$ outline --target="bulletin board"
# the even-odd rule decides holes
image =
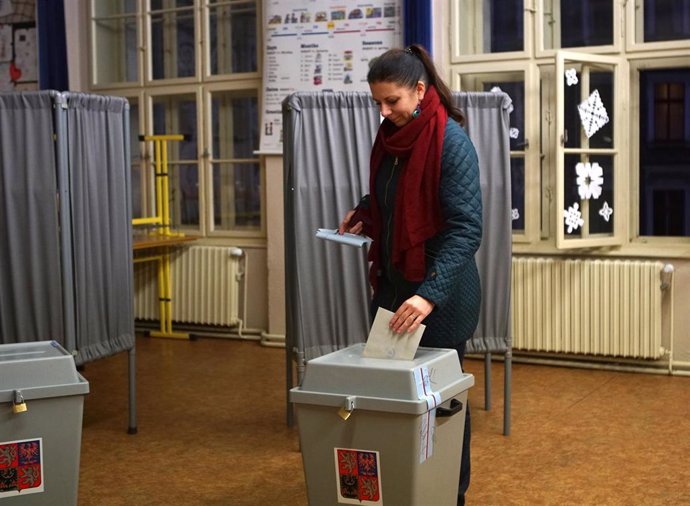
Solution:
[[[338,0],[265,0],[263,12],[264,35],[262,124],[260,151],[282,153],[283,129],[281,103],[292,92],[327,91],[361,92],[369,90],[366,78],[369,61],[387,50],[402,45],[402,33],[401,0],[388,0],[345,2]]]
[[[38,90],[38,60],[35,0],[0,0],[0,92]]]

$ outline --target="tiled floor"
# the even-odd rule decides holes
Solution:
[[[141,338],[137,342],[138,435],[127,435],[127,357],[125,353],[88,364],[82,374],[90,381],[91,392],[85,399],[79,505],[306,505],[306,490],[296,429],[285,426],[285,350],[237,340],[204,339],[185,341]],[[671,505],[690,504],[690,378],[513,364],[512,435],[503,437],[503,371],[500,363],[493,363],[493,408],[488,412],[483,410],[483,360],[466,360],[466,370],[476,376],[476,386],[469,391],[472,410],[472,483],[468,497],[469,505]]]

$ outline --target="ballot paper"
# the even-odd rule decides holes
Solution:
[[[371,238],[365,236],[347,233],[339,234],[337,230],[321,228],[316,231],[316,237],[323,239],[357,247],[361,247],[372,242]]]
[[[422,324],[413,333],[394,333],[389,327],[389,323],[394,313],[383,308],[379,307],[362,354],[363,357],[378,358],[384,358],[402,360],[413,360],[417,349],[426,326]]]

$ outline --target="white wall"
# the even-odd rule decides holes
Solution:
[[[64,0],[68,71],[69,91],[86,91],[89,89],[88,66],[88,28],[89,24],[88,15],[88,0]]]

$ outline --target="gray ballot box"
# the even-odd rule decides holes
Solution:
[[[72,355],[54,341],[35,342],[0,345],[0,505],[77,505],[83,407],[84,396],[89,390],[89,383],[77,372]]]
[[[372,505],[376,504],[433,506],[456,505],[468,388],[474,385],[474,376],[463,373],[455,350],[419,347],[413,360],[395,360],[363,357],[364,344],[358,344],[308,361],[301,386],[290,389],[290,400],[295,407],[309,503],[314,506],[345,504]]]

